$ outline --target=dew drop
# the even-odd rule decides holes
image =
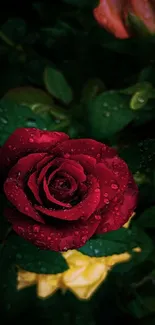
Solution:
[[[8,122],[8,120],[6,118],[2,117],[0,118],[2,119],[0,119],[2,123],[6,125]]]
[[[33,137],[32,139],[31,137],[29,140],[30,143],[33,143],[34,141]]]
[[[17,253],[16,256],[18,259],[22,259],[22,255],[19,253]]]
[[[100,191],[100,189],[98,187],[96,190],[95,188],[95,193],[99,193]]]
[[[95,254],[97,255],[99,252],[99,250],[98,249],[94,249]]]
[[[105,204],[109,204],[109,200],[106,198],[105,197],[104,202]]]
[[[83,236],[81,239],[82,242],[85,243],[87,239],[87,236]]]
[[[46,273],[47,269],[45,267],[41,267],[40,270],[41,272]]]
[[[33,231],[36,233],[38,233],[40,230],[40,226],[38,225],[34,225],[33,227]]]
[[[97,220],[101,220],[101,216],[99,215],[95,215],[95,219]]]
[[[36,120],[32,118],[28,118],[30,119],[27,119],[27,126],[32,128],[33,126],[35,129],[36,125]]]
[[[110,112],[105,112],[105,116],[107,117],[110,117]]]
[[[106,191],[104,194],[104,197],[108,197],[108,193]]]
[[[75,233],[74,233],[76,236],[79,235],[79,231],[75,231]]]
[[[24,235],[24,228],[20,226],[18,226],[17,229],[19,234]]]
[[[112,183],[111,186],[111,188],[115,190],[118,189],[118,185],[114,183]]]
[[[28,212],[29,210],[29,208],[27,207],[25,207],[25,211]]]
[[[70,154],[68,153],[67,152],[64,156],[64,158],[68,159],[69,157],[70,159]]]

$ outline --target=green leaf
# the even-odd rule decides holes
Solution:
[[[19,88],[15,88],[10,90],[5,94],[3,98],[5,99],[9,99],[11,101],[15,102],[16,104],[20,104],[32,108],[32,110],[36,108],[33,108],[33,107],[39,104],[46,105],[51,105],[53,101],[51,96],[42,90],[38,88],[30,87],[21,87]]]
[[[44,119],[37,115],[29,108],[25,106],[16,104],[8,100],[4,99],[3,98],[0,102],[0,145],[4,145],[3,144],[11,133],[17,128],[22,127],[33,127],[42,129],[46,129],[48,126],[45,121]]]
[[[37,247],[26,241],[22,238],[16,235],[17,234],[12,234],[9,238],[7,242],[4,251],[5,249],[5,254],[9,254],[14,264],[17,265],[25,270],[41,274],[41,273],[46,274],[55,274],[63,272],[67,270],[68,268],[67,264],[61,253],[48,250],[41,250],[37,248]]]
[[[127,97],[119,94],[113,91],[109,91],[103,93],[95,98],[93,101],[88,104],[88,110],[87,108],[88,115],[88,119],[90,128],[90,132],[92,136],[98,139],[107,138],[113,135],[117,132],[121,130],[126,126],[133,120],[134,116],[133,112],[129,108],[129,102]]]
[[[51,95],[65,104],[69,104],[72,100],[73,99],[73,95],[72,91],[65,78],[61,72],[52,67],[47,67],[44,72],[44,79],[45,85],[48,91]]]
[[[147,257],[150,252],[152,251],[153,247],[152,241],[150,239],[143,231],[135,227],[130,228],[132,229],[120,228],[119,230],[110,232],[107,233],[96,237],[94,239],[90,239],[84,246],[79,249],[82,253],[94,257],[92,256],[99,257],[106,256],[110,256],[114,254],[118,254],[126,252],[133,253],[132,250],[137,247],[141,247],[142,251],[141,253],[134,253],[136,260],[140,262]]]
[[[130,108],[133,110],[138,110],[145,106],[148,101],[149,97],[149,93],[148,90],[145,89],[135,93],[130,102]]]
[[[155,228],[155,206],[153,206],[149,208],[144,211],[137,220],[136,222],[140,227],[147,228]]]
[[[60,131],[64,131],[64,128],[69,126],[70,122],[68,111],[63,109],[59,106],[55,104],[51,96],[42,90],[38,88],[28,87],[21,87],[19,88],[15,88],[8,91],[3,98],[6,99],[10,100],[15,103],[21,105],[27,106],[28,107],[36,114],[43,118],[46,124],[47,129],[51,130],[55,130],[59,129]]]

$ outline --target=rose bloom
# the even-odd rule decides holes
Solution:
[[[9,207],[5,209],[5,215],[16,233],[32,243],[42,249],[48,249],[56,251],[62,251],[82,247],[94,234],[100,234],[120,228],[126,223],[136,207],[138,190],[131,174],[125,162],[119,158],[114,149],[109,147],[104,144],[91,139],[69,139],[67,134],[60,132],[55,132],[45,131],[33,128],[19,128],[10,136],[1,149],[0,163],[1,177],[4,183],[4,191],[9,203]]]

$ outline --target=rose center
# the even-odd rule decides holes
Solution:
[[[53,180],[52,184],[50,184],[50,186],[52,189],[61,190],[63,189],[66,190],[64,189],[69,190],[70,188],[70,182],[67,180],[63,178],[57,178]]]

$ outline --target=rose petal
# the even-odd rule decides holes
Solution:
[[[86,175],[84,173],[83,167],[81,165],[74,161],[69,160],[64,162],[63,163],[60,168],[60,172],[61,170],[67,172],[69,174],[75,179],[79,182],[82,183],[80,182],[85,182],[86,180]]]
[[[37,213],[28,199],[24,191],[25,185],[25,177],[27,177],[27,175],[35,165],[37,162],[43,158],[45,154],[43,153],[37,153],[33,154],[30,154],[23,158],[19,159],[19,160],[15,166],[10,170],[8,177],[4,184],[4,191],[9,201],[21,212],[34,219],[43,223],[44,223],[44,219]]]
[[[70,208],[72,207],[71,204],[62,202],[58,200],[50,193],[46,178],[44,178],[43,181],[43,186],[44,192],[46,196],[46,197],[50,202],[58,205],[62,207]]]
[[[135,209],[137,205],[138,195],[138,190],[137,186],[134,181],[132,175],[130,175],[128,185],[125,191],[122,195],[117,204],[113,201],[112,204],[109,208],[107,212],[103,213],[102,220],[97,230],[97,233],[101,234],[102,233],[110,231],[119,229],[121,227],[128,221]]]
[[[70,185],[70,188],[66,189],[59,187],[57,189],[57,185],[56,187],[55,182],[52,184],[50,184],[50,178],[49,176],[48,182],[48,186],[50,186],[55,196],[58,200],[63,199],[63,200],[67,200],[67,197],[70,201],[70,199],[73,194],[77,189],[77,183],[73,177],[64,172],[61,172],[59,173],[60,181],[62,176]],[[83,184],[82,182],[81,184]]]
[[[71,159],[79,162],[81,166],[83,166],[85,172],[87,172],[87,174],[92,174],[94,173],[94,169],[96,164],[96,159],[90,156],[82,154],[78,154],[80,155],[73,155],[72,154]]]
[[[56,147],[51,150],[52,154],[59,156],[66,156],[66,155],[72,159],[72,155],[80,154],[84,154],[92,157],[97,158],[106,147],[107,149],[107,146],[101,143],[91,139],[71,139],[69,140],[57,145]]]
[[[84,182],[86,180],[86,176],[84,173],[83,167],[79,164],[73,160],[68,160],[66,161],[62,158],[57,158],[52,161],[51,160],[48,164],[43,167],[38,177],[38,184],[40,184],[43,179],[48,171],[49,169],[53,167],[55,169],[50,175],[50,180],[54,177],[57,172],[63,170],[61,171],[69,172],[76,180],[80,182]]]
[[[34,152],[50,152],[53,147],[60,142],[64,141],[68,139],[68,135],[64,133],[60,132],[51,132],[37,129],[33,128],[19,128],[11,135],[5,143],[2,148],[0,165],[1,167],[1,175],[4,180],[6,176],[9,169],[16,163],[18,159],[29,153]]]
[[[40,172],[42,168],[46,166],[47,164],[48,163],[53,161],[54,159],[55,158],[51,155],[46,155],[42,160],[37,163],[36,168],[37,171]]]
[[[100,189],[100,202],[98,208],[99,209],[103,208],[107,204],[109,204],[111,200],[115,197],[119,188],[119,186],[114,178],[114,174],[113,174],[112,170],[108,169],[106,165],[102,163],[100,163],[96,165],[95,170],[96,175],[99,181]]]
[[[114,179],[118,182],[120,190],[123,191],[124,191],[126,186],[127,186],[128,182],[129,174],[130,173],[127,165],[120,157],[116,156],[112,158],[108,158],[106,157],[103,161],[105,165],[112,171],[114,175]]]
[[[37,171],[35,171],[35,172],[31,174],[28,180],[28,183],[27,184],[29,188],[33,194],[35,198],[38,202],[38,203],[43,204],[43,203],[40,197],[39,192],[39,187],[37,183]]]
[[[100,222],[99,218],[93,215],[90,219],[88,223],[81,220],[70,223],[66,222],[62,222],[60,226],[59,225],[55,226],[51,224],[42,225],[34,222],[23,215],[14,209],[7,208],[5,212],[6,218],[10,221],[15,232],[21,236],[26,240],[30,241],[33,244],[37,246],[42,249],[47,249],[57,251],[65,251],[69,249],[76,249],[84,245],[89,238],[94,234]]]
[[[40,216],[36,210],[33,207],[29,201],[27,197],[23,191],[16,183],[14,180],[7,179],[4,185],[4,191],[9,201],[22,213],[28,216],[39,222],[44,223],[45,223],[44,218]]]
[[[84,220],[87,220],[94,212],[99,203],[100,199],[100,193],[99,184],[96,178],[89,175],[88,180],[89,182],[87,195],[85,199],[76,205],[71,209],[65,210],[50,210],[46,208],[41,206],[35,205],[36,210],[48,216],[54,217],[59,219],[71,221],[74,220],[79,220],[82,216]]]

